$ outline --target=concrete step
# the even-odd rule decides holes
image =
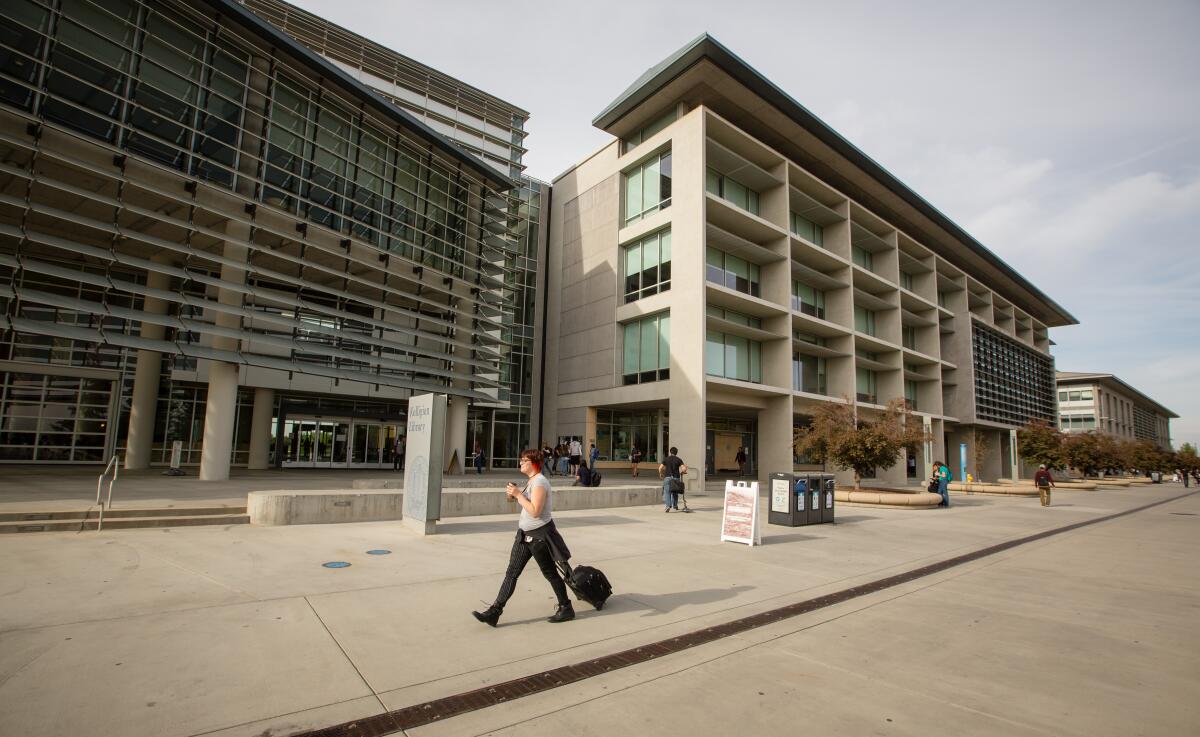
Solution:
[[[175,516],[110,517],[106,512],[104,523],[104,530],[121,529],[217,525],[249,524],[249,515],[242,513]],[[10,533],[97,530],[98,521],[95,517],[91,518],[8,521],[0,522],[0,534]]]
[[[106,510],[104,516],[106,521],[117,518],[176,517],[184,517],[235,514],[245,514],[247,510],[246,506],[219,506],[217,507],[170,508],[122,508]],[[35,522],[69,520],[98,519],[99,512],[96,507],[89,510],[64,510],[42,511],[32,510],[0,513],[0,523],[11,522]]]

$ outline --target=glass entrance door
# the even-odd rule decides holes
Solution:
[[[361,468],[390,468],[392,464],[392,445],[400,426],[371,421],[336,418],[287,418],[284,424],[283,467],[336,468],[356,467]]]

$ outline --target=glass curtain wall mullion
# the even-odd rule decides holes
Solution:
[[[756,297],[761,296],[760,283],[760,269],[757,265],[709,246],[706,250],[706,279],[710,282]]]

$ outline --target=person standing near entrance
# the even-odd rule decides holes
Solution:
[[[669,456],[659,465],[659,471],[663,478],[663,488],[664,512],[669,513],[673,508],[678,512],[677,489],[682,487],[682,475],[687,472],[687,465],[677,456],[679,450],[675,447],[670,447]]]
[[[1034,476],[1034,484],[1038,488],[1041,505],[1042,507],[1050,506],[1051,498],[1051,488],[1055,486],[1051,473],[1043,463]]]
[[[404,470],[405,460],[405,444],[406,446],[405,436],[398,434],[394,440],[393,451],[393,470]]]
[[[637,478],[639,474],[639,464],[642,462],[643,456],[642,452],[636,444],[631,448],[630,455],[630,459],[632,474],[632,478]]]
[[[480,442],[477,439],[474,444],[474,458],[473,460],[477,475],[481,475],[486,461]]]
[[[740,446],[735,457],[735,461],[738,465],[739,471],[739,476],[745,476],[747,457],[744,447]]]
[[[938,492],[942,498],[941,506],[949,508],[950,502],[948,488],[951,478],[951,473],[947,465],[940,460],[935,463],[935,470],[934,475],[938,482]]]
[[[573,438],[569,444],[569,461],[570,467],[569,471],[571,475],[576,475],[583,453],[581,442],[577,439]]]

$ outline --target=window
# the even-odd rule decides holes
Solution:
[[[825,320],[825,293],[793,279],[792,286],[792,309]]]
[[[596,442],[601,460],[628,461],[632,447],[636,447],[643,452],[643,462],[653,463],[657,461],[658,427],[658,418],[656,413],[631,413],[599,409],[596,414]]]
[[[902,340],[903,346],[912,350],[917,350],[916,328],[912,326],[902,326]]]
[[[1081,392],[1077,391],[1069,391],[1069,401],[1079,401],[1081,398]]]
[[[827,395],[826,374],[826,359],[798,353],[793,353],[793,390],[816,394]]]
[[[792,233],[818,246],[823,246],[823,227],[809,220],[794,212],[790,212],[790,229]]]
[[[856,396],[859,402],[877,403],[877,383],[876,372],[872,370],[861,368],[856,368]]]
[[[1068,392],[1066,391],[1060,391],[1059,394],[1059,400],[1062,401],[1068,401]]]
[[[749,316],[733,311],[710,305],[706,307],[706,314],[724,320],[757,329],[761,329],[761,319],[757,317]]]
[[[875,313],[862,307],[857,306],[854,308],[855,324],[855,329],[859,332],[872,336],[876,336],[876,326]]]
[[[709,330],[706,334],[706,373],[709,375],[762,384],[761,361],[761,343],[739,336],[725,334]]]
[[[873,271],[873,253],[866,250],[858,246],[852,246],[852,262],[869,271]]]
[[[625,193],[625,224],[635,222],[647,215],[670,206],[671,197],[671,151],[655,155],[625,173],[624,177]]]
[[[948,300],[946,292],[938,290],[937,295],[937,303],[940,307],[947,308]]]
[[[671,235],[669,230],[655,233],[624,248],[624,301],[628,303],[669,289],[671,274]]]
[[[1080,400],[1093,401],[1093,394],[1092,390],[1082,390],[1080,393]]]
[[[727,254],[709,246],[706,250],[706,277],[708,281],[757,297],[760,296],[759,271],[759,266],[748,262],[743,259]]]
[[[913,275],[904,271],[900,271],[900,286],[909,291],[914,291],[913,286]]]
[[[628,152],[657,133],[664,129],[677,119],[676,110],[673,108],[665,114],[651,122],[622,141],[622,153]]]
[[[759,193],[734,179],[725,176],[710,167],[706,173],[706,190],[715,195],[755,215],[759,214]]]
[[[798,331],[794,331],[793,336],[795,340],[822,347],[826,346],[826,342],[825,338],[805,333]]]
[[[669,378],[669,313],[662,313],[623,325],[623,383],[627,385],[650,382]]]
[[[917,382],[914,380],[905,380],[904,387],[905,402],[907,407],[912,410],[918,410],[918,405],[917,399],[918,393]]]

